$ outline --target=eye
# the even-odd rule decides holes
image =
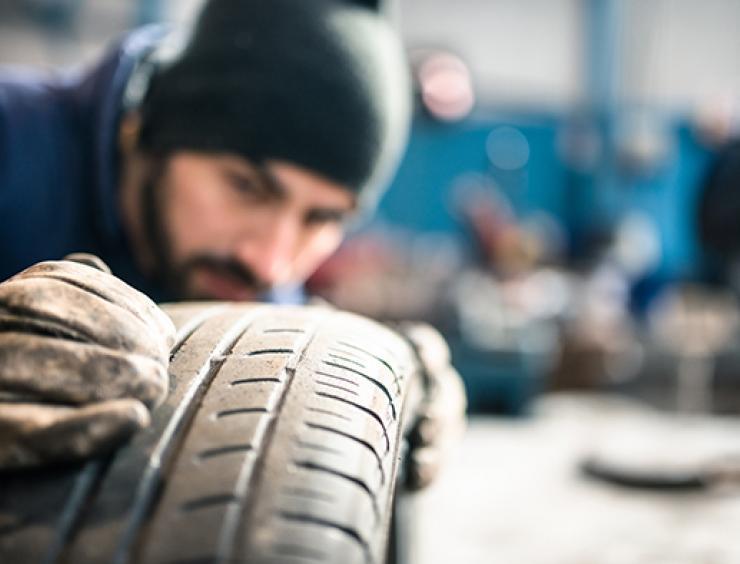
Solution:
[[[264,194],[265,190],[261,187],[259,182],[257,179],[247,175],[228,170],[223,173],[225,178],[230,185],[240,192],[246,195],[259,196]]]
[[[312,226],[319,226],[332,224],[341,225],[346,219],[347,214],[344,210],[327,209],[313,209],[306,214],[305,223]]]

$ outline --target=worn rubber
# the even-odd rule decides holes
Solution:
[[[194,304],[165,306],[179,331],[172,353],[170,393],[166,402],[153,413],[153,425],[108,459],[90,461],[83,465],[21,474],[0,474],[0,562],[122,563],[302,563],[372,564],[385,562],[395,486],[401,462],[400,449],[420,393],[418,367],[409,344],[391,331],[364,318],[326,308],[253,305]]]

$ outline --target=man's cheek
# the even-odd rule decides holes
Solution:
[[[303,283],[335,252],[341,243],[343,238],[343,231],[339,230],[334,230],[323,234],[315,240],[313,245],[309,246],[297,257],[293,266],[293,274],[291,282],[296,283]]]
[[[309,256],[309,263],[306,267],[310,269],[309,276],[315,270],[337,250],[344,238],[344,229],[334,226],[328,226],[320,232],[317,236],[313,246],[312,252]]]

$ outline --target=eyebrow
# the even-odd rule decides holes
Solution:
[[[306,214],[306,220],[319,220],[322,222],[340,222],[344,221],[346,217],[352,213],[352,210],[333,208],[318,207],[309,209]]]

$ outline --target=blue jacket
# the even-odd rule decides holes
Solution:
[[[117,194],[119,169],[117,141],[124,89],[136,63],[162,36],[162,29],[150,27],[131,33],[89,70],[52,74],[8,68],[0,71],[0,281],[41,260],[58,259],[71,252],[92,252],[104,259],[116,274],[156,299],[167,298],[138,272],[123,231],[118,211]]]

